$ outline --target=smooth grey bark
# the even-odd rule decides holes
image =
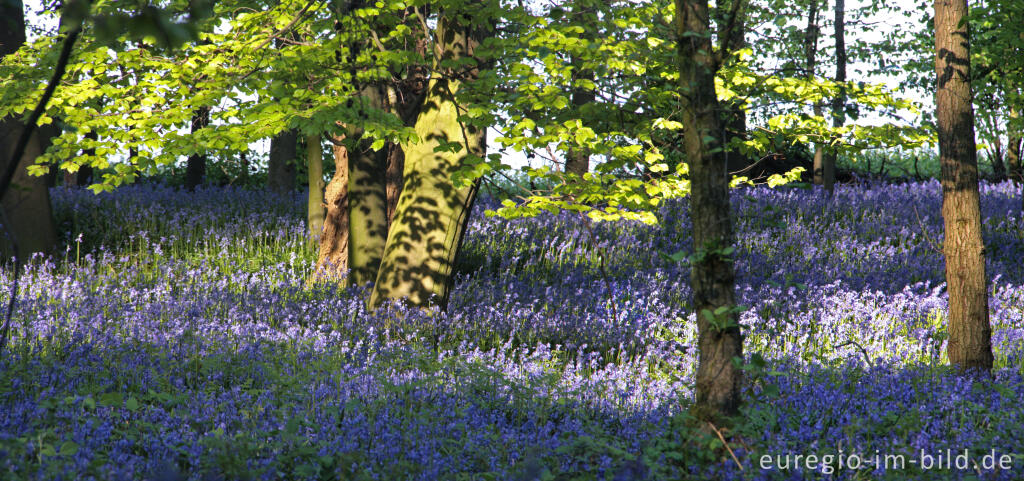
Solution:
[[[78,187],[86,187],[92,184],[94,180],[94,170],[91,164],[86,163],[86,164],[80,166],[78,170],[75,173],[75,182]],[[98,133],[91,131],[84,134],[82,137],[88,140],[94,141],[98,140]],[[89,147],[82,150],[84,155],[91,157],[96,155],[96,148]]]
[[[295,162],[298,156],[298,133],[294,130],[284,130],[272,138],[270,147],[269,156],[267,186],[272,192],[283,193],[291,192],[295,188],[296,178]]]
[[[194,153],[188,157],[184,179],[184,184],[186,189],[191,191],[203,183],[206,174],[207,166],[207,155],[204,153]],[[195,133],[209,124],[210,118],[210,107],[202,107],[196,111],[191,120],[191,133]]]
[[[474,68],[452,71],[436,62],[427,87],[427,93],[415,124],[415,130],[420,141],[403,147],[405,154],[404,182],[395,217],[389,230],[384,255],[369,303],[372,308],[378,307],[386,300],[402,300],[416,307],[436,306],[445,310],[453,280],[452,273],[455,257],[461,244],[478,184],[457,188],[451,178],[468,154],[485,157],[485,130],[458,121],[459,113],[454,97],[463,83],[473,81],[479,72]],[[484,34],[481,28],[473,26],[471,19],[441,15],[436,28],[438,42],[436,58],[455,61],[472,58]],[[441,141],[462,143],[461,152],[434,151]]]
[[[19,259],[26,259],[36,252],[47,252],[53,249],[57,239],[46,179],[42,177],[28,176],[27,169],[43,151],[45,141],[37,129],[28,139],[28,143],[19,159],[13,159],[18,164],[9,186],[4,193],[0,203],[10,223],[10,231],[16,239]],[[22,0],[9,0],[0,3],[0,59],[15,52],[25,43],[25,25]],[[9,168],[19,140],[26,126],[16,117],[0,118],[0,141],[3,146],[0,150],[0,170],[5,171]],[[15,253],[7,241],[0,241],[2,258],[8,259]]]
[[[808,79],[813,79],[816,73],[818,40],[820,35],[819,18],[819,0],[812,0],[809,7],[807,26],[805,30],[806,74]],[[819,142],[814,149],[812,173],[813,184],[820,185],[824,184],[824,148]],[[822,116],[823,110],[821,102],[815,102],[813,108],[815,116]]]
[[[371,139],[363,139],[364,131],[359,128],[350,129],[352,137],[357,140],[355,151],[349,154],[349,179],[348,194],[350,222],[349,227],[349,283],[353,285],[362,285],[376,280],[387,240],[389,224],[388,219],[387,190],[386,176],[388,149],[373,151]],[[370,85],[362,88],[360,101],[369,109],[384,109],[385,93],[378,85]]]
[[[832,113],[833,127],[841,127],[845,122],[845,89],[842,85],[847,80],[847,55],[845,39],[845,0],[836,0],[834,25],[836,49],[836,70],[835,81],[840,84],[839,93],[832,101]],[[830,194],[834,192],[835,176],[835,169],[837,156],[834,148],[829,148],[825,153],[822,163],[822,183],[824,190]]]
[[[325,215],[324,193],[325,185],[323,179],[323,155],[320,135],[316,134],[306,136],[307,181],[308,185],[307,220],[310,242],[317,242],[321,235],[323,230]]]

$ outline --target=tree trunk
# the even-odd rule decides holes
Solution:
[[[284,194],[291,191],[295,188],[296,177],[295,160],[298,156],[297,146],[298,134],[296,130],[285,130],[272,138],[269,154],[267,186],[271,191]]]
[[[188,157],[186,168],[184,185],[187,190],[192,191],[203,182],[206,172],[207,157],[205,153],[200,153],[196,152]],[[210,120],[210,107],[200,107],[193,116],[191,122],[191,132],[194,134],[201,129],[207,126]]]
[[[393,223],[403,183],[403,175],[405,154],[401,146],[394,143],[389,143],[387,154],[387,167],[385,175],[386,183],[387,213],[388,231]]]
[[[818,41],[820,30],[818,23],[819,0],[812,0],[809,7],[807,26],[805,32],[806,72],[807,78],[813,80],[816,72],[816,57]],[[812,168],[813,170],[812,177],[814,185],[823,185],[824,181],[824,149],[820,142],[815,145]],[[815,116],[822,116],[823,109],[820,101],[814,103],[813,110]]]
[[[942,210],[945,233],[944,249],[949,310],[947,351],[950,362],[965,370],[990,370],[993,363],[987,296],[984,247],[982,239],[973,107],[970,86],[968,25],[966,20],[968,9],[966,0],[935,0],[935,17],[936,73],[937,77],[936,108],[943,194]]]
[[[692,264],[693,307],[697,318],[699,356],[696,379],[696,398],[692,411],[697,419],[724,423],[725,417],[738,414],[742,369],[733,359],[742,359],[742,338],[735,309],[735,275],[730,256],[721,250],[731,247],[734,241],[728,186],[729,178],[722,143],[720,109],[714,82],[718,65],[713,57],[708,24],[708,6],[706,0],[675,0],[676,18],[677,57],[680,71],[681,102],[684,130],[682,139],[690,167],[691,190],[690,213],[693,225],[693,249],[701,258]]]
[[[338,280],[342,278],[348,269],[349,222],[348,179],[349,158],[347,149],[342,143],[343,137],[337,136],[332,138],[335,172],[325,191],[326,214],[319,246],[318,260],[313,279],[328,280]]]
[[[564,172],[569,175],[568,181],[578,180],[590,170],[590,150],[586,148],[570,148],[566,154]],[[571,84],[570,102],[577,113],[583,106],[593,103],[596,98],[595,91],[590,89]],[[572,81],[583,80],[595,81],[595,75],[593,71],[583,66],[583,60],[577,56],[570,56],[570,63],[573,68]],[[573,15],[580,17],[576,20],[586,25],[590,24],[592,18],[596,18],[596,10],[594,6],[588,6],[584,5],[574,9]],[[584,29],[582,37],[592,42],[595,34],[591,29]]]
[[[744,100],[737,98],[726,102],[724,106],[724,117],[725,137],[724,142],[728,145],[735,139],[747,140],[747,118]],[[731,53],[748,46],[745,40],[745,23],[742,17],[736,18],[732,32],[726,32],[728,19],[721,13],[717,16],[719,36],[729,35],[728,48]],[[751,160],[737,151],[727,150],[725,154],[727,166],[730,176],[735,175],[754,177],[753,173],[748,168],[751,164]],[[718,12],[725,12],[727,8],[717,8]],[[722,5],[727,5],[732,2],[726,2]],[[736,1],[746,1],[744,0],[732,0]]]
[[[325,216],[324,202],[323,159],[320,134],[306,136],[306,148],[308,187],[307,220],[311,242],[316,243],[322,234]]]
[[[76,173],[75,180],[76,185],[83,188],[92,184],[94,173],[92,165],[89,163],[80,166]],[[98,140],[98,134],[93,131],[83,134],[83,138],[93,141]],[[96,156],[96,148],[87,148],[83,150],[83,154],[88,157],[92,157]]]
[[[39,143],[40,155],[46,152],[52,144],[53,139],[61,135],[61,129],[53,123],[45,125],[37,126],[37,130],[39,138]],[[48,166],[48,170],[44,177],[44,184],[48,188],[56,187],[58,173],[60,169],[58,164],[54,163]]]
[[[1008,177],[1016,183],[1020,185],[1024,181],[1023,170],[1021,163],[1022,137],[1010,136],[1007,152],[1007,157]]]
[[[1020,184],[1024,183],[1024,168],[1021,157],[1022,151],[1022,141],[1024,141],[1022,137],[1020,127],[1017,123],[1019,116],[1017,109],[1010,107],[1010,117],[1011,121],[1008,124],[1008,130],[1007,163],[1008,177],[1016,183]],[[1022,202],[1024,202],[1024,195],[1022,195]]]
[[[0,237],[0,254],[6,260],[15,254],[24,262],[35,252],[49,252],[56,244],[57,238],[46,180],[42,177],[29,176],[26,170],[42,152],[41,132],[37,129],[33,134],[23,155],[18,160],[18,169],[0,203],[10,224],[8,228],[15,239],[19,250],[15,253],[4,237]],[[0,2],[0,58],[17,51],[25,42],[25,27],[22,2],[18,0]],[[0,169],[6,169],[21,134],[25,127],[17,118],[9,117],[0,119]]]
[[[349,183],[348,190],[350,223],[349,228],[349,285],[363,285],[376,280],[388,235],[388,215],[386,175],[388,150],[384,149],[374,151],[371,147],[372,143],[371,139],[363,139],[363,129],[351,129],[354,138],[358,139],[356,150],[349,158]],[[383,93],[379,86],[372,85],[362,88],[360,101],[368,108],[378,110],[384,108]]]
[[[843,126],[845,122],[845,89],[841,84],[847,81],[847,56],[845,40],[845,0],[836,0],[835,13],[836,71],[835,81],[840,84],[839,93],[832,101],[832,113],[833,127],[837,128]],[[837,157],[835,148],[827,148],[822,163],[822,184],[826,192],[832,194],[834,190],[835,178],[835,169]]]
[[[1021,127],[1016,122],[1019,117],[1019,113],[1016,109],[1011,107],[1010,112],[1011,121],[1010,128],[1014,130],[1008,132],[1007,163],[1009,178],[1016,184],[1021,187],[1021,211],[1024,212],[1024,165],[1021,157],[1024,140],[1021,134]]]
[[[997,181],[1003,181],[1007,179],[1006,167],[1003,160],[1003,148],[1001,138],[997,135],[993,140],[993,146],[989,151],[991,165],[992,164],[994,180]]]
[[[463,81],[473,81],[477,74],[476,69],[454,73],[442,70],[435,64],[436,75],[431,76],[422,110],[415,124],[415,131],[421,141],[405,147],[404,183],[395,217],[389,233],[383,259],[370,301],[370,307],[377,307],[388,299],[405,299],[409,304],[420,307],[433,305],[445,310],[452,283],[452,267],[463,237],[478,184],[456,188],[451,176],[468,155],[485,157],[485,130],[460,123],[454,97]],[[455,62],[472,57],[483,33],[467,25],[459,25],[453,17],[442,16],[437,23],[438,56]],[[461,143],[463,149],[458,152],[434,151],[441,141]]]
[[[583,148],[572,148],[567,153],[565,164],[565,173],[580,178],[589,171],[590,161],[590,153],[589,149]],[[573,106],[577,111],[582,107],[595,101],[596,96],[594,91],[580,87],[574,87],[571,94],[571,101]],[[594,81],[594,71],[587,69],[580,69],[575,78]],[[577,65],[581,62],[575,58],[571,61]]]

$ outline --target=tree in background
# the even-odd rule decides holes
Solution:
[[[202,152],[196,152],[188,156],[186,166],[184,184],[185,188],[191,191],[201,184],[205,178],[207,167],[207,155]],[[202,107],[192,116],[191,123],[191,129],[192,133],[196,133],[201,129],[208,126],[210,122],[210,107]]]
[[[993,363],[981,218],[971,89],[969,28],[967,22],[967,0],[935,0],[935,39],[936,109],[943,195],[942,208],[945,236],[944,247],[948,301],[948,357],[952,363],[965,370],[990,370]]]
[[[49,251],[56,245],[57,235],[45,178],[28,175],[27,169],[43,152],[48,139],[43,139],[38,131],[33,134],[23,155],[18,159],[12,159],[17,141],[25,126],[17,116],[7,116],[0,114],[0,161],[0,170],[7,168],[8,162],[15,161],[19,165],[10,187],[2,196],[2,206],[6,219],[2,222],[13,236],[17,244],[17,253],[6,240],[2,242],[3,248],[0,252],[6,260],[15,254],[21,259],[27,259],[32,253]],[[22,2],[18,0],[0,2],[0,58],[15,54],[25,42],[25,25]]]
[[[296,172],[295,163],[298,156],[298,132],[292,129],[286,129],[271,138],[268,167],[267,187],[273,192],[284,193],[294,190],[296,179]]]
[[[845,36],[845,0],[835,0],[834,23],[834,28],[836,63],[835,79],[838,89],[832,100],[832,127],[838,130],[844,125],[846,114],[846,88],[845,83],[847,79],[847,54]],[[829,148],[824,154],[822,162],[822,185],[830,195],[834,190],[837,153],[835,148]]]
[[[307,223],[310,242],[318,242],[323,230],[326,215],[324,193],[325,185],[323,179],[323,153],[320,135],[310,134],[305,137],[308,191],[307,212]]]

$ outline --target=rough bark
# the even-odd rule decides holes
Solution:
[[[34,252],[49,252],[56,244],[57,238],[46,180],[42,177],[29,176],[26,170],[42,152],[43,141],[38,129],[32,135],[23,155],[17,160],[18,166],[11,183],[0,203],[10,223],[8,227],[17,241],[19,258],[25,260]],[[17,51],[25,41],[25,27],[22,2],[18,0],[0,2],[0,58]],[[0,118],[0,170],[6,170],[25,126],[16,117]],[[7,260],[15,253],[6,240],[0,240],[0,255]]]
[[[336,281],[342,278],[348,270],[349,220],[348,193],[349,176],[348,172],[349,164],[348,149],[342,144],[343,136],[337,136],[332,139],[333,147],[333,158],[335,166],[335,172],[331,180],[326,186],[325,193],[326,214],[319,246],[318,260],[313,279],[332,280]]]
[[[841,84],[847,80],[847,56],[845,40],[845,0],[836,0],[834,25],[835,31],[836,55],[836,72],[835,81],[840,84],[839,93],[832,101],[832,113],[833,127],[841,127],[845,122],[845,90]],[[825,151],[822,162],[822,184],[826,192],[832,194],[834,190],[835,178],[835,168],[837,156],[834,149],[830,148]]]
[[[272,138],[270,147],[269,156],[267,186],[272,192],[283,193],[291,192],[294,188],[296,180],[296,171],[294,162],[298,155],[297,149],[298,133],[294,130],[285,130]]]
[[[189,156],[187,161],[184,182],[185,188],[190,191],[202,184],[206,174],[207,162],[207,158],[206,154],[197,152]],[[202,107],[196,111],[191,120],[191,132],[194,134],[209,124],[210,118],[210,107]]]
[[[454,97],[463,81],[474,81],[478,72],[474,69],[450,72],[437,68],[440,64],[435,64],[436,75],[431,77],[422,109],[415,124],[415,132],[422,141],[405,146],[404,184],[377,279],[370,300],[370,307],[376,307],[389,299],[403,299],[412,306],[425,307],[433,304],[445,310],[451,286],[454,260],[462,241],[472,204],[477,191],[476,184],[459,188],[453,184],[452,175],[469,153],[483,158],[485,154],[485,130],[458,122],[458,110]],[[483,32],[466,25],[459,25],[453,17],[442,16],[437,23],[438,57],[456,61],[473,56]],[[440,141],[459,142],[463,148],[460,152],[434,152]]]
[[[943,198],[942,206],[945,234],[944,248],[948,301],[948,356],[951,362],[964,370],[990,370],[993,362],[987,295],[984,247],[981,232],[981,220],[972,96],[970,86],[968,24],[964,21],[968,11],[967,0],[935,0],[936,106]]]
[[[692,410],[697,419],[718,422],[738,413],[742,371],[733,359],[742,359],[742,338],[735,309],[735,277],[731,258],[720,253],[734,242],[728,187],[729,179],[722,143],[720,108],[713,80],[719,65],[711,55],[707,2],[703,0],[675,0],[676,12],[677,56],[680,73],[681,101],[684,129],[682,140],[690,167],[691,190],[690,199],[690,214],[693,226],[693,249],[704,255],[692,265],[693,306],[698,322],[698,363],[696,379],[696,398]]]
[[[307,176],[308,184],[307,221],[310,241],[316,243],[319,239],[323,230],[325,216],[324,201],[323,160],[321,138],[319,134],[306,136],[306,144]]]

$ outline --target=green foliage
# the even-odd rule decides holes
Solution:
[[[56,122],[63,132],[31,172],[42,175],[48,162],[72,172],[87,164],[103,172],[93,187],[98,192],[163,171],[191,154],[203,154],[216,158],[237,157],[255,142],[294,127],[304,133],[343,134],[356,125],[376,150],[388,142],[407,143],[416,139],[409,123],[396,113],[367,106],[359,87],[379,81],[400,92],[410,73],[431,64],[434,53],[428,25],[440,11],[470,8],[461,2],[387,1],[356,5],[298,0],[267,3],[235,0],[208,4],[175,3],[165,11],[118,1],[94,5],[66,77],[40,124]],[[473,4],[473,19],[494,32],[477,51],[477,62],[463,61],[456,67],[478,69],[478,79],[457,92],[462,124],[499,130],[494,146],[552,160],[557,166],[527,169],[524,174],[545,190],[527,189],[494,213],[512,217],[567,210],[598,220],[657,221],[652,213],[663,200],[689,194],[688,162],[678,145],[682,129],[671,2],[664,0],[622,3],[588,0],[564,6]],[[798,144],[819,143],[846,154],[881,145],[912,147],[930,140],[929,132],[905,126],[852,123],[836,130],[822,117],[809,114],[810,106],[843,91],[851,100],[850,118],[869,110],[914,112],[914,106],[881,86],[859,83],[839,84],[793,70],[770,71],[760,61],[777,46],[758,41],[729,55],[715,82],[719,97],[742,107],[755,122],[746,139],[736,138],[728,148],[739,155],[755,158]],[[33,107],[55,52],[56,36],[43,36],[0,63],[0,115],[23,115]],[[800,11],[757,1],[740,12],[748,26],[766,21],[785,34],[784,52],[798,52],[800,37],[793,24]],[[482,158],[468,156],[454,179],[461,186],[483,176],[509,175],[499,153]],[[597,161],[594,170],[581,178],[567,178],[558,166],[569,152],[586,152]],[[212,108],[212,122],[194,130],[189,127],[195,111]],[[768,179],[771,186],[794,180],[797,173]],[[190,12],[195,19],[186,22],[168,12]],[[575,100],[590,95],[594,101]]]

